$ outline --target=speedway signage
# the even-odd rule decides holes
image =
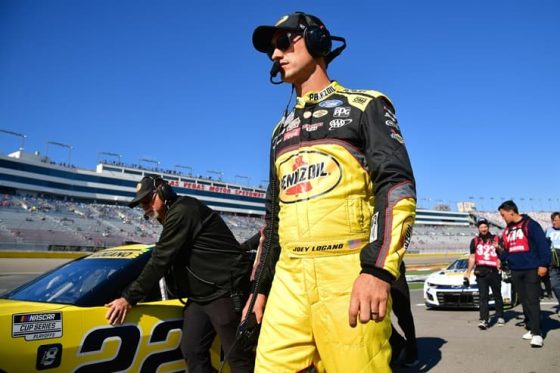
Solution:
[[[265,193],[261,192],[230,188],[226,186],[226,187],[194,183],[192,182],[182,182],[170,180],[169,185],[173,187],[184,188],[186,189],[206,191],[231,195],[235,195],[265,199]]]

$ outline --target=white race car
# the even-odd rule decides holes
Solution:
[[[430,274],[424,283],[424,289],[423,294],[427,308],[479,308],[479,291],[475,276],[471,275],[469,280],[470,284],[467,287],[464,283],[464,275],[468,266],[468,254],[454,261],[446,268]],[[507,273],[502,271],[501,292],[505,307],[509,307],[514,306],[517,302],[517,295],[512,286]],[[490,307],[494,306],[494,297],[490,288],[489,303]]]

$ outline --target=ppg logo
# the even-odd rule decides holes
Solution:
[[[334,109],[333,116],[334,117],[339,117],[337,118],[344,117],[342,118],[349,117],[351,112],[351,108],[349,107],[337,107]]]

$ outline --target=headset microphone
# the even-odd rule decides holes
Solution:
[[[325,57],[325,61],[327,66],[329,65],[331,61],[343,52],[343,51],[346,47],[347,46],[345,38],[336,36],[331,36],[331,40],[337,41],[342,43],[342,45],[329,52]]]
[[[274,61],[270,71],[270,81],[271,83],[276,85],[284,83],[281,81],[283,80],[277,81],[275,81],[273,80],[280,71],[280,64],[278,61]]]

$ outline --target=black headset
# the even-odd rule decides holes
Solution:
[[[295,12],[299,17],[298,24],[304,24],[303,36],[306,47],[310,55],[315,58],[323,57],[327,66],[329,65],[332,60],[342,53],[342,52],[346,47],[346,42],[345,38],[331,35],[327,29],[315,16],[309,15],[303,12]],[[274,61],[270,73],[270,82],[273,84],[283,84],[282,80],[278,81],[273,80],[276,75],[280,72],[280,65],[278,61]],[[343,44],[331,51],[333,40]]]
[[[169,187],[168,182],[158,176],[148,175],[144,177],[152,180],[155,192],[166,205],[171,202],[175,201],[177,199],[177,195],[170,185]]]
[[[300,18],[306,26],[303,32],[303,37],[307,48],[309,52],[314,58],[325,57],[330,53],[332,45],[332,39],[330,33],[324,25],[319,25],[314,16],[311,16],[302,12],[296,12]]]

